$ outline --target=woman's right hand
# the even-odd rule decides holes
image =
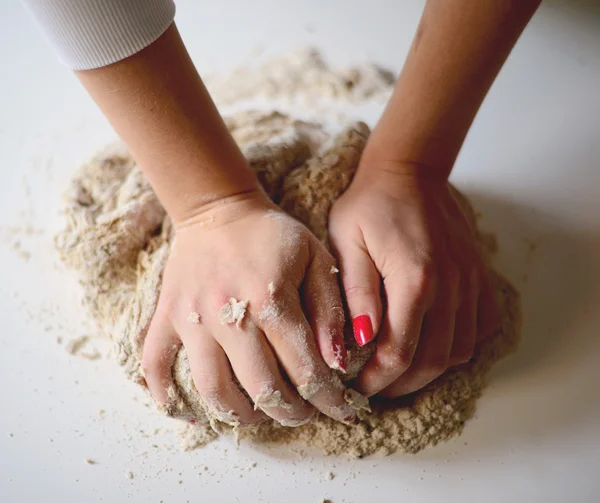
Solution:
[[[149,389],[157,402],[167,403],[167,388],[173,384],[172,365],[182,343],[185,348],[195,386],[213,416],[226,422],[254,423],[264,419],[264,413],[285,425],[292,426],[302,424],[313,415],[314,407],[336,420],[350,422],[355,421],[356,413],[344,400],[344,386],[331,369],[346,369],[346,357],[343,335],[344,317],[333,258],[307,228],[272,204],[260,191],[218,200],[206,205],[191,218],[177,224],[176,235],[164,275],[159,301],[146,338],[142,364]],[[252,404],[239,388],[235,377],[253,400]],[[249,302],[242,318],[236,310],[242,308],[245,301]]]

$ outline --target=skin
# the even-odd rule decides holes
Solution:
[[[132,57],[102,68],[75,73],[131,150],[175,224],[176,236],[164,276],[159,302],[146,339],[142,363],[148,385],[157,402],[166,403],[172,364],[181,344],[186,348],[195,385],[207,404],[222,413],[235,412],[242,423],[260,422],[267,415],[278,420],[305,420],[317,409],[337,420],[355,421],[355,414],[343,401],[343,390],[332,379],[332,368],[345,367],[345,351],[339,352],[344,322],[342,300],[335,275],[327,274],[336,261],[307,229],[274,206],[260,191],[258,183],[226,128],[187,53],[174,24],[157,41]],[[367,394],[401,395],[418,389],[451,366],[470,359],[476,339],[489,333],[497,322],[490,284],[475,246],[473,230],[449,190],[447,178],[472,121],[493,80],[539,2],[472,2],[468,0],[428,1],[414,43],[392,97],[367,146],[353,184],[331,211],[330,224],[331,241],[338,257],[347,309],[352,317],[368,314],[376,334],[377,350],[357,380],[357,388]],[[219,322],[219,311],[230,298],[250,301],[241,328]],[[234,375],[252,398],[267,389],[279,390],[286,405],[257,411],[235,384]],[[325,384],[306,402],[296,389],[318,379]],[[200,314],[200,324],[186,321],[191,311]],[[278,316],[267,316],[269,306],[276,308]]]
[[[344,389],[331,379],[340,362],[335,359],[335,339],[341,339],[344,325],[343,309],[336,277],[327,273],[336,261],[307,229],[280,210],[268,200],[224,124],[191,61],[174,24],[156,42],[134,56],[100,69],[77,72],[78,77],[131,150],[175,224],[176,236],[165,271],[159,301],[146,339],[142,364],[148,386],[158,403],[166,403],[166,390],[172,381],[171,368],[179,346],[183,344],[187,350],[195,386],[208,405],[223,413],[234,411],[244,424],[263,420],[264,413],[256,410],[234,383],[234,374],[251,397],[257,397],[264,388],[280,391],[285,402],[292,407],[266,407],[263,412],[277,420],[307,420],[314,412],[314,407],[337,420],[353,421],[356,415],[343,398]],[[233,324],[222,324],[219,319],[220,309],[231,298],[250,301],[241,331]],[[273,282],[281,316],[265,320],[260,314],[271,299],[268,285]],[[305,402],[294,388],[317,380],[324,382],[321,390]],[[201,316],[198,325],[186,321],[192,310]],[[334,306],[326,312],[315,308],[319,305]]]
[[[330,236],[340,262],[346,300],[351,317],[368,314],[377,334],[375,354],[362,371],[356,384],[358,389],[369,396],[378,393],[392,398],[418,390],[450,367],[471,359],[477,338],[488,336],[498,322],[489,279],[476,247],[473,228],[451,194],[448,177],[469,128],[488,90],[523,29],[539,5],[539,1],[503,2],[473,2],[469,0],[431,1],[427,3],[411,49],[392,96],[366,147],[356,176],[349,189],[334,206],[330,216]],[[388,306],[383,314],[382,297]]]

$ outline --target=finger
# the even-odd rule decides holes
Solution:
[[[358,376],[357,389],[367,396],[375,394],[394,382],[409,368],[413,359],[418,343],[421,331],[424,314],[434,299],[435,287],[431,274],[425,270],[416,270],[407,275],[397,274],[385,279],[384,286],[386,292],[387,306],[382,328],[378,337],[376,351]]]
[[[462,303],[456,313],[454,337],[449,362],[449,366],[455,366],[469,361],[474,352],[477,334],[477,306],[479,294],[479,278],[473,273],[468,280],[467,290],[463,295]]]
[[[314,408],[300,397],[296,390],[287,383],[280,372],[278,364],[272,350],[263,333],[251,322],[247,322],[244,327],[244,332],[241,337],[238,330],[225,328],[222,332],[216,335],[219,342],[228,356],[235,374],[246,391],[253,399],[255,409],[259,409],[285,426],[298,426],[306,422],[313,416]]]
[[[359,346],[363,346],[374,339],[380,328],[382,308],[380,293],[380,286],[381,278],[364,244],[338,238],[331,241],[339,261],[344,294],[350,316],[353,322],[354,335]]]
[[[423,320],[422,332],[414,358],[409,368],[399,379],[383,390],[382,395],[389,397],[396,397],[411,393],[423,387],[440,375],[448,368],[449,359],[452,346],[455,326],[455,303],[450,296],[441,295],[433,307],[428,311]]]
[[[477,310],[477,341],[481,340],[491,335],[500,325],[500,321],[493,285],[487,270],[483,275],[481,292],[479,298]]]
[[[202,324],[195,324],[184,328],[181,333],[188,357],[192,377],[196,388],[206,405],[210,415],[222,422],[232,425],[257,423],[264,418],[262,412],[254,410],[252,406],[235,381],[230,364],[225,353],[221,347]]]
[[[303,303],[321,354],[328,366],[335,370],[347,371],[347,357],[344,339],[344,313],[337,278],[338,271],[335,267],[333,259],[319,243],[313,260],[306,274],[302,290]]]
[[[356,419],[356,412],[344,399],[345,388],[336,374],[327,365],[319,353],[311,328],[305,318],[301,308],[297,291],[291,291],[283,295],[279,308],[280,316],[262,320],[261,328],[273,348],[277,358],[292,383],[303,398],[311,403],[320,411],[338,421],[351,422]]]
[[[173,384],[172,367],[178,352],[181,346],[181,341],[168,319],[157,312],[152,320],[145,338],[142,357],[142,367],[145,379],[152,396],[157,403],[166,404],[168,400],[168,395],[167,391]]]

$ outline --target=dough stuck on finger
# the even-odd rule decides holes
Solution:
[[[351,388],[345,389],[344,398],[346,401],[352,408],[358,412],[364,411],[371,414],[371,407],[368,398],[361,394],[357,391]]]
[[[238,301],[232,297],[222,307],[219,314],[219,319],[221,324],[225,325],[234,323],[238,329],[241,329],[243,320],[249,303],[249,300]]]
[[[315,380],[309,380],[306,384],[298,385],[297,389],[299,393],[302,398],[308,401],[320,391],[322,387],[322,382]]]
[[[283,419],[278,422],[282,426],[292,428],[297,428],[309,423],[312,419],[313,419],[314,415],[311,415],[311,416],[305,419],[300,420],[298,419]]]
[[[262,388],[259,393],[254,399],[254,408],[255,410],[267,408],[281,407],[285,410],[292,410],[292,405],[283,399],[282,394],[279,390],[274,390],[272,386],[267,385]]]

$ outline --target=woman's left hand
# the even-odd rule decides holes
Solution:
[[[338,256],[348,310],[353,320],[355,337],[360,345],[368,343],[377,335],[375,352],[357,379],[357,389],[369,396],[379,393],[389,397],[405,395],[421,388],[451,367],[467,361],[472,357],[477,339],[489,334],[498,323],[494,298],[486,269],[477,247],[473,223],[468,220],[452,193],[446,178],[425,167],[393,162],[369,162],[364,156],[359,170],[349,189],[334,205],[329,221],[331,243]]]

